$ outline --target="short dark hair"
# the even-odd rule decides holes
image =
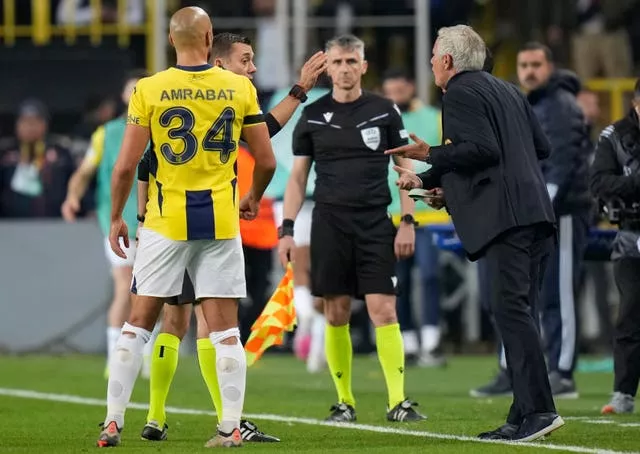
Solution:
[[[400,68],[391,68],[384,73],[382,78],[382,82],[392,79],[402,79],[408,82],[413,82],[413,78],[408,71]]]
[[[238,43],[249,45],[252,46],[251,40],[247,36],[226,32],[216,34],[213,38],[212,58],[223,58],[228,56],[232,48],[233,44]]]
[[[538,50],[543,52],[547,61],[553,63],[553,54],[549,46],[539,42],[535,41],[525,43],[519,50],[518,53],[526,51],[536,51]]]
[[[149,72],[145,69],[137,68],[130,70],[126,73],[124,78],[123,81],[122,86],[125,86],[129,81],[134,80],[138,80],[150,76]]]
[[[494,68],[494,61],[493,54],[490,48],[487,46],[485,49],[485,54],[486,52],[484,64],[482,70],[483,71],[488,73],[491,74]]]

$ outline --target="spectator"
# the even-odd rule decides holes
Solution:
[[[398,262],[397,271],[400,292],[398,298],[398,314],[401,327],[407,360],[411,362],[417,361],[420,366],[441,366],[446,363],[440,349],[441,332],[440,327],[439,249],[433,244],[431,232],[424,226],[416,229],[416,243],[414,255]],[[441,144],[441,115],[438,109],[423,104],[416,96],[414,83],[408,74],[398,70],[390,70],[384,75],[382,88],[385,96],[393,101],[399,108],[406,130],[423,138],[431,145]],[[412,272],[415,264],[420,271],[421,287],[421,320],[417,328],[412,311]],[[393,214],[400,214],[400,201],[398,191],[392,190],[392,203],[388,210]],[[419,173],[426,171],[429,165],[415,160],[413,169]],[[436,211],[421,203],[416,205],[416,212]],[[390,188],[395,189],[396,173],[389,171]],[[416,332],[419,327],[420,341]]]
[[[86,25],[91,23],[94,17],[95,11],[90,0],[61,0],[58,4],[56,11],[56,22],[59,24],[65,24]],[[126,0],[126,22],[131,25],[134,24],[141,24],[144,19],[144,0]],[[116,0],[102,0],[101,19],[102,22],[111,23],[117,22],[118,13],[117,9],[118,3]]]
[[[69,151],[48,137],[48,114],[45,105],[37,100],[27,100],[20,106],[16,124],[15,137],[4,141],[0,146],[0,217],[19,218],[44,217],[60,217],[60,208],[65,198],[67,184],[74,167]]]

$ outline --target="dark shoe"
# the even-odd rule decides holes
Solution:
[[[496,376],[492,382],[484,386],[471,390],[470,393],[471,397],[481,398],[512,395],[512,388],[510,379],[506,371],[501,369],[497,376]]]
[[[161,441],[166,440],[167,436],[168,426],[166,423],[161,427],[156,421],[151,420],[145,425],[141,434],[141,438],[145,440],[152,441]]]
[[[388,411],[386,416],[388,421],[397,422],[409,422],[426,420],[427,417],[417,412],[413,407],[417,407],[418,404],[407,399],[406,399]]]
[[[242,420],[240,426],[240,430],[242,437],[243,441],[250,442],[280,442],[281,440],[274,436],[266,434],[260,431],[255,424],[250,421],[246,420]]]
[[[561,427],[565,424],[563,419],[556,413],[543,413],[533,414],[525,417],[517,432],[511,439],[514,441],[528,442],[537,440],[547,435]]]
[[[339,403],[334,405],[330,408],[331,414],[324,420],[335,422],[355,422],[357,418],[355,410],[353,406],[343,403]]]
[[[480,439],[491,440],[511,440],[518,430],[519,426],[512,424],[507,423],[494,430],[481,433],[476,437]]]
[[[558,371],[554,371],[549,374],[549,381],[552,393],[555,398],[576,399],[579,397],[579,393],[577,391],[574,380],[570,379],[563,378]]]

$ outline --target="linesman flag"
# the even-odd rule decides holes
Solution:
[[[289,263],[284,276],[262,312],[251,328],[251,334],[245,346],[248,367],[253,365],[270,346],[283,344],[284,331],[293,331],[296,321],[296,314],[294,306],[294,294],[293,271],[291,263]]]

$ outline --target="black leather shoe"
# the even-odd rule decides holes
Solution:
[[[518,441],[525,442],[534,441],[539,439],[561,427],[565,424],[563,419],[556,413],[550,412],[552,413],[542,413],[532,414],[525,417],[517,432],[512,438],[513,441]]]
[[[477,438],[481,439],[490,440],[511,440],[518,430],[519,426],[512,424],[507,423],[492,431],[484,432],[478,435]]]

